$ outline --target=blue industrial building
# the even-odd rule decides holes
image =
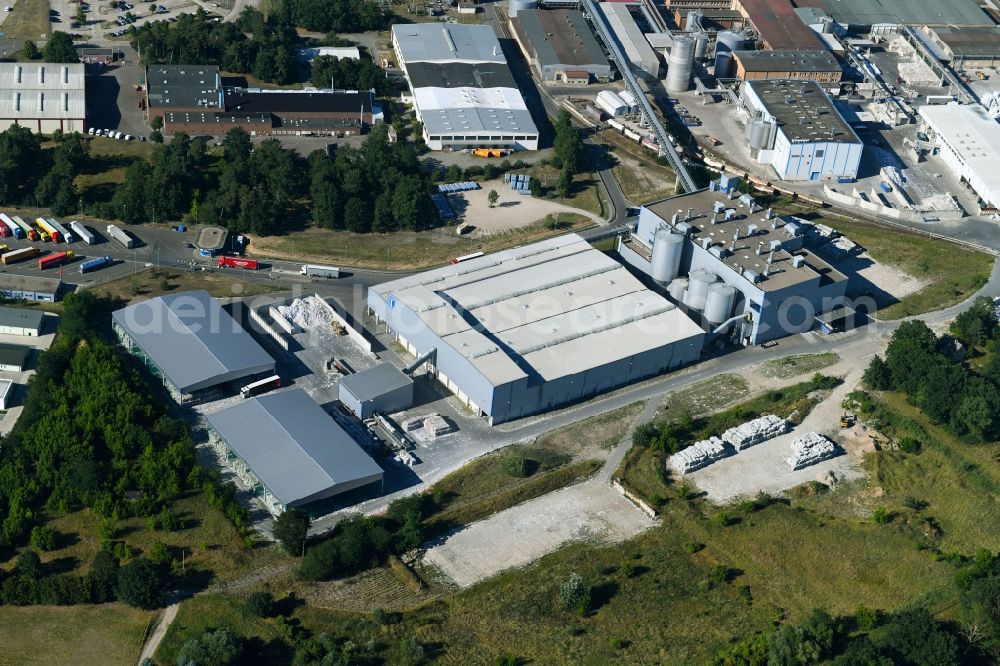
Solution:
[[[61,294],[63,286],[61,279],[8,273],[9,274],[0,274],[0,295],[8,299],[30,301],[53,302],[57,301]]]
[[[728,334],[742,344],[757,344],[813,329],[821,316],[844,306],[848,279],[804,246],[804,230],[797,224],[772,215],[771,209],[761,209],[750,195],[740,195],[729,178],[728,192],[719,190],[717,180],[709,189],[665,199],[641,208],[636,230],[619,241],[618,251],[622,259],[665,288],[671,300],[702,322],[708,331]]]
[[[369,288],[367,307],[414,357],[429,356],[428,366],[435,377],[474,411],[495,425],[565,404],[696,361],[700,355],[706,335],[681,309],[646,287],[622,265],[591,246],[579,236],[572,234],[458,263]]]

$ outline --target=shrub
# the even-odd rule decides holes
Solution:
[[[728,582],[731,575],[730,568],[722,564],[714,565],[710,572],[710,579],[716,583],[720,584]]]
[[[909,436],[901,438],[898,445],[901,450],[907,453],[919,453],[922,447],[921,442],[915,438]]]
[[[56,549],[56,532],[47,526],[36,526],[31,530],[30,539],[31,545],[35,548],[41,551],[50,551]]]
[[[255,591],[249,595],[244,606],[244,611],[249,617],[266,618],[273,616],[275,612],[275,604],[273,596],[270,592],[262,591]]]
[[[877,507],[873,512],[872,517],[872,521],[876,524],[887,524],[892,519],[888,511],[885,507]]]
[[[713,515],[712,520],[711,518],[712,523],[720,527],[726,527],[731,524],[732,520],[728,514],[724,511],[720,511]]]
[[[560,598],[565,609],[575,612],[580,615],[585,614],[589,608],[591,600],[591,596],[589,587],[585,585],[582,577],[574,571],[566,581],[561,584],[559,590]]]
[[[878,615],[876,610],[863,606],[859,606],[854,613],[854,620],[858,629],[864,631],[870,631],[877,625]]]
[[[534,461],[517,454],[511,454],[501,458],[501,466],[505,473],[512,477],[519,478],[526,478],[532,474],[534,465]]]
[[[696,542],[688,542],[685,544],[685,548],[688,553],[693,554],[698,552],[704,549],[704,544]]]
[[[677,495],[680,499],[684,500],[688,499],[692,497],[694,493],[694,489],[689,483],[685,481],[680,484],[677,488]]]

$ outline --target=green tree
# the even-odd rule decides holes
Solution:
[[[996,336],[997,328],[997,321],[994,315],[992,300],[988,297],[980,296],[973,303],[970,308],[959,314],[950,326],[950,332],[953,336],[969,346],[981,346]]]
[[[99,550],[92,560],[88,575],[88,580],[90,589],[91,601],[95,603],[105,603],[115,599],[115,590],[117,586],[119,569],[119,561],[109,550]]]
[[[867,387],[873,390],[888,390],[892,386],[891,373],[885,361],[880,356],[875,355],[870,363],[863,376],[863,381]]]
[[[41,551],[50,551],[56,549],[56,532],[47,526],[35,526],[31,531],[30,540],[33,547]]]
[[[285,511],[275,519],[273,531],[275,537],[287,553],[294,555],[303,555],[305,548],[305,542],[311,522],[308,514],[301,509],[293,508]]]
[[[45,62],[50,63],[72,63],[79,62],[79,58],[73,44],[72,36],[67,33],[60,31],[54,31],[51,35],[47,43],[42,52]]]
[[[490,190],[488,197],[488,203],[490,208],[495,207],[495,206],[499,199],[499,193],[495,190]]]
[[[36,579],[41,575],[41,564],[40,559],[37,553],[31,550],[25,550],[19,553],[15,561],[15,565],[14,570],[18,575]]]
[[[21,50],[21,57],[28,60],[35,60],[41,57],[41,53],[34,42],[30,40],[25,40]]]
[[[152,118],[151,123],[151,129],[156,130],[161,130],[163,126],[163,116],[157,115]]]
[[[227,629],[221,628],[208,631],[184,643],[177,655],[177,666],[227,666],[237,662],[243,650],[243,640]]]
[[[163,601],[163,582],[156,566],[149,559],[135,558],[119,570],[116,592],[119,599],[132,606],[148,610],[160,607]]]
[[[584,615],[589,609],[591,598],[590,588],[584,582],[583,578],[578,574],[574,572],[569,578],[560,585],[559,590],[560,599],[565,609],[575,612],[580,615]]]
[[[272,617],[275,613],[275,602],[273,596],[270,592],[262,591],[256,591],[251,593],[248,597],[244,607],[246,614],[252,617],[263,618]]]

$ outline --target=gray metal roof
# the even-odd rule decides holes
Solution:
[[[902,24],[956,25],[970,25],[991,26],[993,22],[974,0],[814,0],[814,2],[797,4],[817,4],[839,23],[847,25]]]
[[[7,365],[14,365],[22,368],[26,365],[32,348],[24,346],[0,343],[0,364]]]
[[[62,284],[61,279],[9,273],[0,273],[0,291],[31,291],[41,293],[57,294]]]
[[[407,71],[412,89],[431,87],[454,88],[462,87],[489,88],[499,87],[506,88],[518,88],[508,65],[504,63],[421,63],[408,64]]]
[[[505,63],[506,59],[493,28],[488,25],[474,25],[447,23],[420,23],[418,24],[396,24],[392,26],[393,37],[405,63],[420,62],[492,62]]]
[[[382,479],[383,471],[333,419],[302,389],[292,389],[247,400],[234,407],[208,415],[208,423],[249,467],[274,496],[287,506],[331,496]]]
[[[412,384],[413,379],[390,363],[384,362],[365,370],[345,377],[340,380],[340,389],[347,391],[361,402],[365,402]]]
[[[763,103],[767,112],[775,118],[781,130],[790,141],[824,141],[850,143],[861,143],[859,139],[818,83],[814,81],[781,79],[751,80],[744,83],[754,91]]]
[[[842,67],[836,59],[830,52],[823,50],[779,50],[773,51],[739,50],[733,52],[733,56],[739,60],[747,71],[794,72],[801,73],[826,72],[842,72]]]
[[[220,104],[221,77],[219,67],[214,65],[151,65],[146,67],[146,81],[150,105],[155,107],[190,108],[204,106],[208,109],[218,108]]]
[[[35,329],[37,330],[41,328],[44,315],[42,311],[19,308],[0,307],[0,326],[18,327]]]
[[[275,369],[275,360],[205,291],[192,291],[158,297],[129,306],[113,313],[113,318],[183,394]]]
[[[529,47],[534,51],[540,66],[550,66],[567,65],[577,67],[593,65],[603,68],[610,68],[608,60],[580,11],[574,10],[545,10],[534,9],[519,11],[513,21],[515,28],[520,30],[529,43]]]

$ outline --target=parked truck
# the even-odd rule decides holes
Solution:
[[[257,270],[259,267],[257,260],[240,257],[219,256],[218,261],[218,268],[239,268],[251,270]]]
[[[87,260],[81,263],[80,268],[80,272],[81,274],[93,271],[109,265],[112,263],[113,259],[109,256],[101,256],[103,257],[98,257]]]
[[[50,254],[39,259],[38,262],[38,269],[43,270],[64,264],[74,257],[74,251],[64,251]]]
[[[57,220],[53,218],[46,218],[46,221],[49,226],[57,231],[61,237],[63,242],[67,243],[71,243],[75,240],[71,232]]]
[[[303,265],[300,270],[300,274],[314,277],[337,278],[339,277],[339,268],[330,266],[320,265]]]
[[[15,250],[5,253],[0,257],[0,261],[5,265],[9,265],[21,261],[32,258],[40,254],[40,250],[36,247],[32,246]]]
[[[69,225],[73,232],[83,240],[86,244],[91,245],[96,242],[96,238],[94,234],[81,223],[78,221],[71,221]]]
[[[50,240],[55,243],[62,242],[63,239],[61,233],[44,218],[38,217],[35,221],[36,224],[41,231],[43,241],[46,240]]]
[[[114,239],[129,249],[133,249],[135,246],[135,242],[133,238],[129,233],[114,225],[108,225],[106,229],[108,236]]]
[[[23,230],[15,223],[11,217],[5,214],[0,214],[0,224],[9,231],[6,235],[10,235],[16,238],[22,238],[24,234]]]
[[[13,220],[18,227],[22,229],[23,236],[29,239],[30,241],[35,242],[39,241],[39,234],[33,227],[18,216],[13,216]]]

